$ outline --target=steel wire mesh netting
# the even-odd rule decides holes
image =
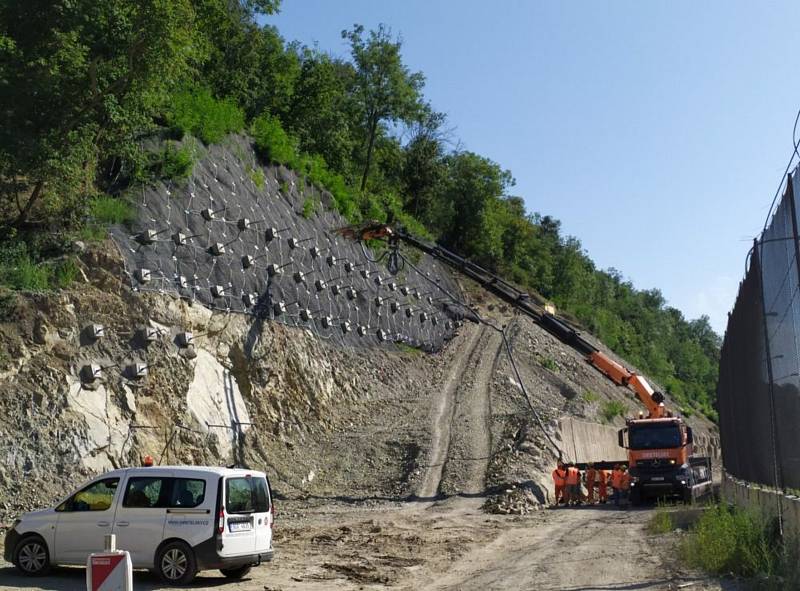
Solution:
[[[260,167],[246,138],[232,138],[228,146],[211,146],[186,183],[158,183],[137,189],[137,220],[129,227],[116,227],[111,232],[123,255],[133,289],[173,294],[217,310],[251,314],[313,331],[319,338],[356,346],[402,343],[436,351],[454,334],[451,309],[437,283],[447,292],[458,288],[435,261],[423,259],[419,267],[435,284],[408,268],[393,278],[382,264],[373,262],[374,254],[334,232],[348,223],[333,208],[332,197],[282,167]],[[261,188],[253,179],[253,171],[263,169],[265,179]]]
[[[718,399],[724,464],[728,472],[743,479],[784,488],[800,488],[800,438],[797,427],[800,422],[800,288],[796,210],[793,188],[798,178],[798,168],[787,180],[786,190],[769,224],[751,252],[750,266],[740,287],[734,308],[730,315],[721,354]]]

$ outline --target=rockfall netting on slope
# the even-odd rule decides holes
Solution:
[[[248,137],[230,136],[223,145],[210,146],[187,181],[159,183],[136,189],[138,216],[132,226],[115,228],[112,234],[125,259],[127,272],[133,289],[173,294],[217,310],[245,313],[309,329],[320,338],[359,347],[398,343],[437,351],[452,335],[459,308],[453,307],[445,293],[458,289],[438,263],[424,256],[417,266],[433,283],[409,268],[393,277],[370,250],[335,233],[348,222],[335,211],[332,195],[310,184],[285,167],[259,165]]]

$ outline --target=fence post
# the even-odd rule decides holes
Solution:
[[[783,538],[783,522],[781,496],[782,488],[779,484],[778,456],[774,396],[774,380],[767,322],[767,315],[764,292],[764,284],[763,280],[764,266],[762,262],[758,239],[754,239],[753,254],[758,259],[759,277],[759,285],[761,298],[762,320],[765,343],[764,343],[769,385],[770,431],[773,454],[773,472],[775,487],[780,493],[776,494],[777,502],[777,512],[779,532]]]

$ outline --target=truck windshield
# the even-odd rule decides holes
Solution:
[[[677,424],[666,424],[664,425],[652,425],[632,426],[629,430],[629,447],[632,449],[644,449],[673,448],[681,446],[681,433]]]

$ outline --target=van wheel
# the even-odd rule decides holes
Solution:
[[[158,552],[156,558],[155,570],[161,579],[169,584],[184,585],[190,583],[195,577],[197,573],[197,569],[196,560],[193,552],[189,546],[183,542],[175,541],[164,545]]]
[[[233,579],[240,579],[244,577],[252,570],[250,565],[240,567],[225,569],[220,569],[220,571],[225,577]]]
[[[30,536],[21,540],[16,546],[13,558],[13,562],[16,566],[24,575],[31,576],[40,576],[46,574],[50,569],[50,565],[49,554],[46,543],[38,536]]]

